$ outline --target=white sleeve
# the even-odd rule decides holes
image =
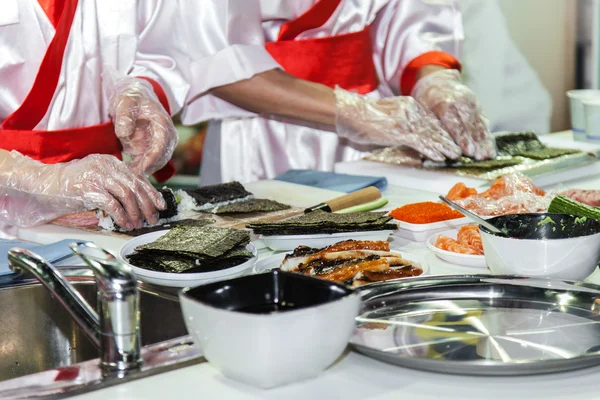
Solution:
[[[390,0],[384,8],[380,10],[371,28],[372,41],[375,65],[381,80],[386,82],[395,94],[400,94],[400,79],[405,68],[412,60],[425,53],[433,51],[439,51],[447,53],[458,59],[463,39],[462,17],[457,0]]]
[[[175,114],[180,111],[183,106],[189,90],[189,85],[186,78],[185,64],[180,62],[182,50],[179,44],[182,37],[180,30],[176,28],[178,21],[176,2],[171,0],[145,0],[138,2],[137,9],[138,37],[136,53],[133,64],[127,75],[149,78],[157,82],[164,91],[169,103],[171,114]]]
[[[211,119],[249,116],[254,114],[219,99],[207,93],[210,89],[250,78],[258,73],[281,67],[266,51],[259,0],[202,0],[190,1],[180,0],[179,10],[183,23],[184,41],[188,58],[188,78],[191,84],[186,106],[182,114],[182,123],[192,124]]]

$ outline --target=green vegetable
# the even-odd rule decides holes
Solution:
[[[546,218],[538,223],[538,226],[543,226],[549,224],[555,224],[555,221],[550,217],[546,217]]]
[[[547,212],[551,213],[573,215],[579,217],[585,217],[595,219],[600,219],[600,209],[586,205],[576,201],[564,196],[556,196],[552,201]]]
[[[579,223],[583,223],[587,221],[587,217],[583,216],[585,217],[576,218],[574,222],[575,224]]]
[[[335,212],[335,213],[342,214],[358,212],[365,212],[375,210],[380,208],[384,206],[388,203],[388,200],[385,196],[371,202],[351,207],[341,210]]]

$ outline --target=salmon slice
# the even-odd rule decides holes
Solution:
[[[468,188],[464,183],[460,182],[452,187],[448,193],[446,197],[450,200],[454,201],[464,199],[472,196],[477,195],[477,190],[473,188]]]
[[[441,235],[439,235],[436,241],[435,247],[448,251],[456,253],[463,254],[478,255],[478,252],[472,249],[468,246],[462,244],[451,238]]]
[[[477,252],[477,254],[483,255],[483,247],[480,233],[477,225],[467,225],[460,229],[457,235],[457,242],[463,245],[467,246]]]

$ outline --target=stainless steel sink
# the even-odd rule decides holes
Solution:
[[[46,371],[74,365],[85,365],[88,370],[95,364],[99,356],[98,350],[55,298],[35,279],[15,281],[9,286],[0,286],[0,398],[10,398],[10,393],[3,391],[3,385],[13,389],[19,378]],[[193,347],[187,333],[176,292],[166,290],[148,285],[140,284],[140,318],[142,346],[147,358],[152,358],[142,370],[127,374],[125,381],[165,371],[164,367],[171,369],[178,367],[178,354],[170,350],[175,347],[188,348]],[[90,304],[96,304],[96,286],[93,278],[77,276],[67,278]],[[78,382],[61,389],[60,392],[69,392],[83,385],[86,391],[119,383],[104,375],[93,382]],[[191,351],[182,351],[180,359],[188,365],[203,360],[198,349]],[[169,351],[168,356],[159,356],[160,351]],[[115,380],[124,381],[122,376]]]

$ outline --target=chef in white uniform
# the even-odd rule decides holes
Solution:
[[[495,156],[495,148],[474,94],[461,82],[458,56],[463,38],[461,16],[455,1],[407,0],[216,0],[180,3],[180,12],[184,20],[191,87],[181,119],[186,125],[212,119],[206,140],[201,171],[201,185],[236,180],[244,182],[273,177],[290,169],[332,170],[336,162],[359,159],[374,146],[404,145],[418,151],[426,158],[440,160],[459,157],[461,153],[480,159]]]
[[[189,88],[171,53],[172,25],[176,15],[174,2],[167,0],[122,1],[118,0],[2,0],[0,8],[0,170],[0,220],[23,226],[36,225],[66,213],[98,208],[105,210],[124,228],[140,227],[144,219],[156,222],[157,209],[165,207],[164,201],[144,177],[153,174],[160,181],[172,176],[174,170],[169,162],[178,138],[169,113],[179,112]],[[120,161],[123,152],[132,158],[126,164]]]

